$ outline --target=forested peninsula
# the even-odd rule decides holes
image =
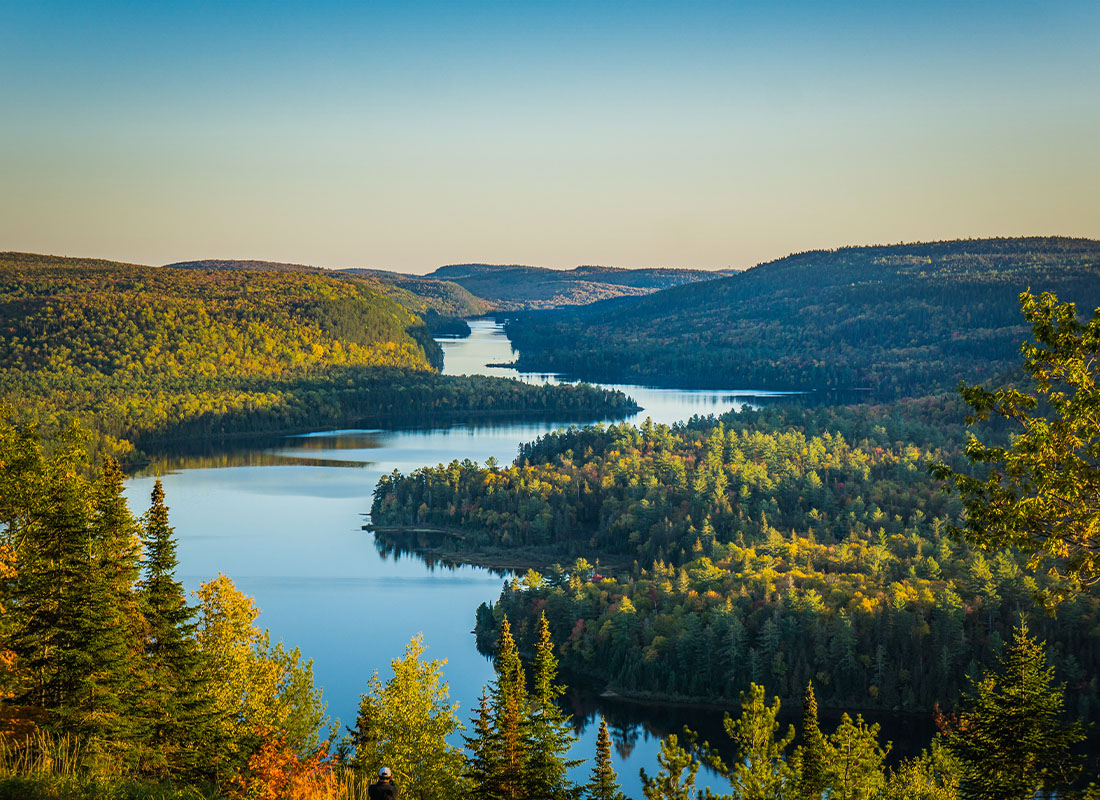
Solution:
[[[1087,310],[1100,306],[1100,242],[1091,239],[1035,238],[985,239],[820,250],[794,254],[718,280],[683,285],[640,298],[623,298],[580,308],[526,314],[510,323],[508,333],[519,353],[520,370],[557,372],[588,380],[682,387],[860,391],[875,402],[957,388],[960,381],[978,382],[1013,368],[1026,328],[1018,313],[1017,296],[1026,289],[1050,292]]]
[[[586,387],[536,387],[500,379],[439,376],[441,353],[419,315],[355,277],[303,270],[174,269],[27,254],[0,253],[0,393],[19,422],[38,423],[47,431],[59,431],[73,419],[84,420],[100,439],[99,446],[123,458],[174,439],[292,430],[344,424],[476,414],[531,413],[600,417],[634,408],[623,394]]]

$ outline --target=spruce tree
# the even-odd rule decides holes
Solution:
[[[530,741],[528,769],[528,797],[532,800],[556,800],[571,796],[576,788],[567,776],[567,770],[582,763],[567,757],[576,740],[567,717],[556,701],[565,692],[564,687],[556,684],[557,664],[547,620],[544,612],[540,617],[538,640],[535,646],[533,684],[530,700]]]
[[[474,733],[472,736],[463,736],[468,752],[466,768],[462,776],[468,780],[470,797],[482,800],[499,800],[500,796],[497,790],[496,779],[499,773],[498,758],[495,742],[493,718],[488,695],[483,691],[479,699],[478,714],[471,719]]]
[[[140,607],[144,620],[144,671],[147,678],[147,691],[143,694],[144,716],[148,720],[150,740],[160,757],[153,768],[179,773],[203,772],[202,745],[211,743],[204,741],[209,721],[209,703],[199,677],[200,655],[194,636],[195,610],[187,604],[183,585],[174,578],[177,563],[174,533],[170,524],[161,480],[157,479],[151,495],[151,505],[143,520],[144,576],[139,586]]]
[[[819,726],[818,708],[812,682],[807,684],[804,695],[801,737],[802,741],[794,756],[795,788],[795,795],[798,800],[820,800],[826,788],[826,743]]]
[[[948,748],[961,764],[960,797],[975,800],[1013,800],[1033,797],[1040,789],[1058,789],[1071,785],[1079,772],[1079,759],[1071,754],[1071,748],[1085,737],[1079,722],[1068,723],[1063,720],[1063,686],[1053,684],[1053,668],[1048,666],[1041,644],[1029,636],[1026,623],[1021,623],[997,670],[988,672],[963,699],[958,728],[949,734]]]
[[[496,666],[497,678],[492,690],[492,701],[494,717],[494,742],[497,752],[497,764],[487,790],[505,800],[516,800],[527,797],[530,748],[529,725],[529,703],[523,669],[507,617],[502,622]]]
[[[79,613],[79,623],[82,629],[81,646],[87,653],[87,669],[76,688],[74,704],[81,712],[78,727],[85,734],[111,741],[128,754],[133,754],[142,734],[140,719],[134,712],[137,688],[142,682],[135,680],[139,646],[139,616],[134,588],[138,575],[139,547],[136,522],[130,513],[123,495],[123,474],[115,461],[108,460],[90,489],[91,505],[86,594]]]
[[[585,788],[585,800],[626,800],[625,795],[621,792],[617,776],[613,768],[611,760],[611,744],[606,721],[602,717],[597,739],[595,762],[589,782]]]

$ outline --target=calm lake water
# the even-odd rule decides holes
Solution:
[[[512,461],[520,444],[562,426],[554,423],[489,422],[417,429],[332,431],[285,438],[273,446],[240,447],[201,457],[167,459],[150,472],[160,469],[178,541],[179,575],[190,591],[223,572],[261,608],[260,625],[313,660],[315,681],[323,688],[330,715],[353,725],[360,694],[376,669],[385,681],[391,660],[400,656],[413,634],[422,633],[431,658],[447,659],[444,673],[464,721],[493,674],[491,662],[477,652],[472,631],[476,606],[498,598],[503,578],[477,567],[430,567],[417,558],[383,557],[376,548],[373,535],[360,530],[379,476],[459,459]],[[625,793],[641,799],[639,767],[654,774],[660,737],[690,723],[715,742],[720,725],[720,714],[616,703],[581,687],[572,687],[568,700],[581,736],[575,756],[591,758],[600,716],[606,715],[616,746],[616,765]],[[675,422],[697,414],[721,413],[774,392],[682,390],[619,386],[645,409],[627,421]],[[518,375],[514,369],[485,365],[513,361],[514,355],[501,327],[490,320],[473,320],[468,339],[442,340],[446,373],[500,375],[535,382],[555,381],[554,376]],[[150,475],[129,480],[126,493],[136,513],[146,508],[154,478]],[[575,770],[576,780],[587,780],[589,763]]]

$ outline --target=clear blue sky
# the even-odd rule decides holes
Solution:
[[[594,263],[628,266],[743,267],[797,250],[853,244],[996,235],[1060,234],[1100,237],[1100,3],[1093,2],[758,3],[681,2],[499,3],[0,3],[0,248],[158,263],[195,258],[255,258],[424,272],[444,263],[480,261],[569,266]]]

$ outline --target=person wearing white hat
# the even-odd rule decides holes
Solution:
[[[398,788],[394,782],[392,770],[388,767],[383,766],[378,773],[379,778],[378,781],[370,785],[368,792],[369,800],[397,800],[398,794]]]

